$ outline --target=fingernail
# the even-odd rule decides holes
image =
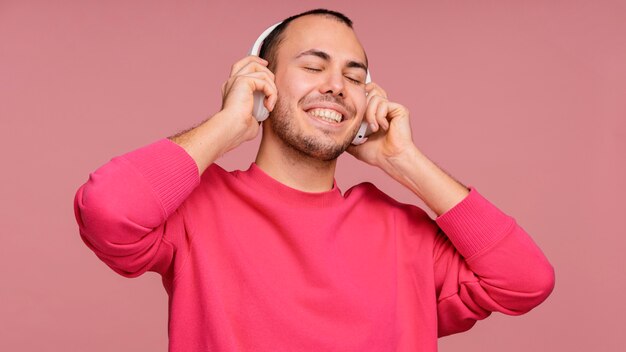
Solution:
[[[373,132],[377,130],[377,125],[375,123],[371,123],[369,124],[370,128]]]

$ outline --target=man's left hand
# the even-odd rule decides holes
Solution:
[[[397,181],[415,193],[429,207],[439,216],[453,207],[466,197],[469,192],[468,188],[455,180],[422,154],[412,141],[408,110],[402,105],[389,101],[384,90],[374,83],[370,83],[365,87],[368,93],[367,106],[364,119],[372,125],[374,133],[368,137],[366,142],[358,146],[351,145],[347,151],[360,160],[380,168]]]
[[[366,142],[358,146],[351,145],[347,151],[358,159],[371,165],[379,167],[385,171],[388,171],[389,163],[398,158],[408,153],[415,151],[416,147],[413,143],[408,109],[400,104],[389,101],[386,92],[379,86],[376,83],[372,82],[366,85],[367,99],[367,105],[364,120],[368,122],[373,133],[368,137]]]

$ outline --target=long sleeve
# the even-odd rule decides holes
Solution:
[[[116,158],[115,158],[92,173],[87,182],[78,189],[74,202],[75,215],[82,239],[95,253],[98,257],[119,274],[129,277],[135,277],[149,270],[156,271],[163,274],[169,269],[175,254],[175,243],[182,241],[186,232],[184,220],[177,210],[199,182],[198,170],[192,158],[182,148],[168,140],[164,139]]]
[[[545,300],[552,291],[554,284],[554,270],[546,258],[527,233],[517,224],[513,218],[503,213],[479,194],[475,189],[471,188],[470,194],[456,206],[435,220],[443,232],[437,238],[434,255],[436,288],[437,286],[438,335],[443,336],[467,330],[477,321],[488,316],[493,310],[511,315],[518,315],[527,312]]]

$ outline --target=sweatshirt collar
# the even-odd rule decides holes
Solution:
[[[343,200],[343,197],[335,179],[333,181],[333,186],[330,190],[322,192],[305,192],[290,187],[276,180],[270,176],[261,169],[253,162],[248,170],[239,173],[240,179],[256,188],[261,189],[270,196],[277,197],[286,202],[300,206],[311,206],[316,207],[325,206],[331,206]]]

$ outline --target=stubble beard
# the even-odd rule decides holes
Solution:
[[[284,144],[301,155],[322,161],[332,161],[338,158],[350,145],[358,131],[358,125],[348,136],[343,142],[339,143],[335,142],[328,131],[322,131],[327,137],[323,139],[317,136],[308,136],[299,131],[294,117],[296,112],[291,109],[286,102],[279,98],[278,99],[274,108],[266,122],[270,123],[272,129],[278,138],[282,140]]]

